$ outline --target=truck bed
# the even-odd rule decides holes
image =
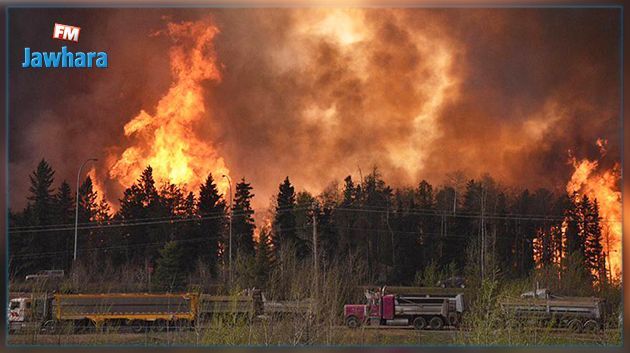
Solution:
[[[187,294],[141,294],[56,294],[52,303],[54,315],[61,320],[105,317],[125,317],[155,315],[179,315],[194,316],[196,296]]]
[[[504,309],[517,315],[561,316],[582,317],[592,319],[600,319],[602,314],[602,302],[596,298],[564,297],[559,298],[545,299],[513,299],[504,301],[500,304]]]

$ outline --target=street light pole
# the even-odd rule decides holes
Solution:
[[[74,241],[74,250],[73,263],[76,262],[77,256],[77,249],[78,227],[78,218],[79,196],[80,178],[83,167],[89,162],[99,160],[95,158],[91,158],[84,161],[80,167],[77,174],[76,192],[75,211],[75,218]]]
[[[233,209],[232,186],[231,182],[231,178],[227,175],[222,175],[222,177],[227,179],[228,180],[229,188],[230,209],[229,230],[229,251],[228,249],[229,257],[229,283],[231,287],[232,281],[232,227]]]

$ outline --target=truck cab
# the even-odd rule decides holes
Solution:
[[[8,313],[9,331],[14,332],[21,330],[26,323],[27,319],[30,315],[32,302],[30,298],[23,297],[19,298],[15,298],[10,300]]]
[[[458,295],[454,298],[426,295],[401,295],[389,294],[385,295],[383,291],[376,293],[366,291],[367,304],[356,304],[344,305],[344,316],[347,327],[355,328],[363,324],[374,326],[412,326],[417,329],[441,329],[446,325],[457,326],[463,307],[463,295]]]
[[[40,295],[42,296],[28,297],[19,297],[11,299],[9,303],[8,312],[7,310],[9,332],[12,333],[24,330],[28,328],[32,328],[36,329],[40,327],[43,322],[51,318],[51,313],[50,307],[51,303],[51,298],[47,295]]]
[[[380,323],[381,315],[381,293],[377,293],[366,290],[365,295],[367,300],[366,304],[350,304],[344,305],[344,316],[347,326],[351,328],[355,328],[359,326],[363,323],[369,323],[370,321]]]

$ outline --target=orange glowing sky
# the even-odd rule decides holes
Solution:
[[[284,9],[138,9],[14,10],[11,62],[19,62],[20,51],[26,44],[44,49],[54,44],[46,35],[51,20],[61,18],[84,28],[76,50],[107,49],[111,61],[108,70],[81,72],[11,70],[12,107],[22,107],[11,116],[10,156],[12,207],[20,207],[27,187],[21,182],[43,156],[57,169],[57,180],[74,180],[77,167],[86,157],[100,158],[90,174],[114,209],[123,189],[133,183],[147,164],[151,164],[160,184],[169,180],[194,191],[205,176],[212,172],[224,193],[228,188],[223,173],[235,181],[245,177],[254,187],[256,209],[265,209],[287,174],[298,189],[317,193],[348,175],[356,177],[377,165],[386,181],[396,187],[415,185],[423,178],[439,186],[447,174],[459,170],[473,178],[488,173],[509,187],[546,187],[558,192],[577,190],[597,197],[607,218],[620,218],[619,184],[619,9],[454,9],[288,8]],[[566,164],[567,150],[575,157],[574,163]],[[610,232],[621,234],[616,225]]]

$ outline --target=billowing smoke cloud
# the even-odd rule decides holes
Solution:
[[[211,21],[221,30],[214,40],[222,80],[204,82],[206,118],[196,128],[197,135],[216,148],[234,180],[246,177],[254,187],[257,208],[266,206],[283,178],[288,175],[297,187],[317,193],[330,183],[378,166],[387,181],[397,186],[415,185],[422,177],[439,184],[447,173],[460,169],[472,178],[487,172],[505,184],[532,187],[543,186],[563,190],[573,168],[567,162],[567,150],[578,156],[597,156],[596,139],[608,139],[608,160],[619,160],[619,10],[602,9],[346,9],[46,10],[11,10],[11,76],[11,206],[21,207],[27,188],[27,174],[43,156],[51,161],[61,179],[72,181],[82,160],[94,156],[102,158],[95,170],[104,181],[110,201],[121,196],[122,186],[109,178],[107,156],[118,155],[133,142],[124,137],[123,126],[143,109],[150,115],[172,82],[168,53],[173,44],[167,37],[150,35],[174,21]],[[28,71],[18,68],[24,45],[43,50],[58,50],[59,44],[48,38],[54,21],[82,26],[81,40],[76,50],[108,50],[110,66],[107,70]]]

